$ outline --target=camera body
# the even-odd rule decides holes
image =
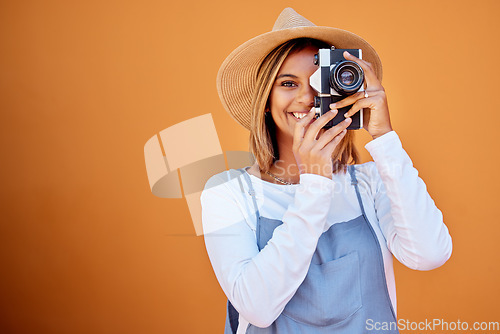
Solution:
[[[331,49],[319,49],[318,53],[315,57],[314,63],[319,65],[319,69],[310,77],[310,85],[318,94],[314,99],[314,107],[317,114],[322,115],[330,110],[330,104],[341,100],[360,91],[364,91],[364,73],[361,67],[357,63],[345,59],[342,52],[346,51],[362,60],[362,49],[336,49],[332,45]],[[329,128],[339,123],[345,119],[344,114],[353,106],[351,105],[338,109],[337,115],[325,125],[325,128]],[[351,116],[352,122],[347,129],[361,129],[363,126],[363,112],[362,110]]]

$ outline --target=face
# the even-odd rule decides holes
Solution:
[[[276,125],[276,138],[279,143],[284,141],[291,142],[296,122],[310,111],[314,104],[314,97],[316,93],[309,84],[309,78],[318,68],[314,63],[314,56],[319,50],[313,47],[308,47],[304,49],[290,54],[285,60],[278,73],[270,94],[269,101],[270,112]]]

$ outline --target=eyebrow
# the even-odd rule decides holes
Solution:
[[[291,74],[281,74],[279,75],[278,75],[276,79],[280,79],[280,78],[284,77],[299,78],[295,75]]]

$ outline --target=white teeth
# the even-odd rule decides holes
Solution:
[[[299,119],[301,119],[307,115],[308,114],[302,113],[292,113],[294,116],[295,117]]]

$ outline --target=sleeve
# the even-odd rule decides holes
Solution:
[[[247,321],[258,327],[268,327],[279,316],[306,276],[318,240],[324,229],[333,191],[333,181],[322,176],[304,173],[300,178],[300,184],[296,190],[294,200],[289,206],[282,219],[283,223],[275,229],[273,236],[266,246],[259,252],[256,241],[255,233],[246,221],[249,217],[256,219],[254,211],[249,215],[245,210],[245,205],[238,204],[235,194],[227,183],[204,190],[201,197],[203,227],[213,231],[204,235],[207,251],[216,276],[224,292],[235,308]],[[225,227],[218,229],[209,227],[212,225]]]
[[[443,216],[428,193],[425,184],[414,167],[410,158],[404,150],[396,132],[392,131],[370,142],[365,146],[372,156],[376,167],[372,171],[372,193],[374,194],[375,208],[381,229],[386,239],[387,245],[392,254],[403,264],[411,269],[422,270],[430,270],[438,267],[445,263],[451,255],[452,249],[452,242],[447,228],[443,221]]]

